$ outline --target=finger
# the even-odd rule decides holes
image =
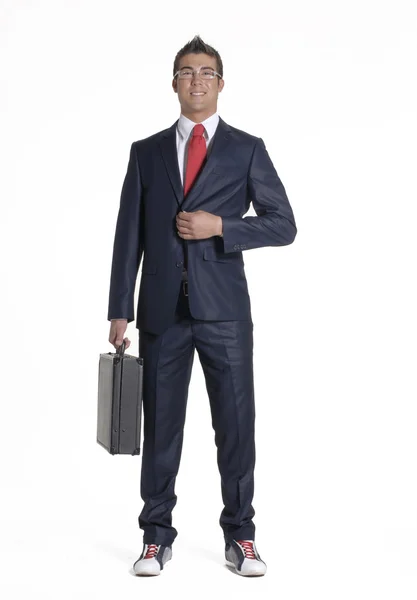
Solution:
[[[189,226],[190,224],[190,220],[186,220],[181,218],[177,218],[176,221],[177,225]]]
[[[177,231],[178,231],[183,234],[192,234],[193,232],[192,228],[183,226],[177,226]]]
[[[187,234],[192,234],[193,232],[194,231],[190,228],[185,227],[181,226],[177,227],[177,229],[178,233]]]

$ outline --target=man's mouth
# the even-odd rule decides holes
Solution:
[[[191,92],[190,94],[194,96],[198,96],[203,95],[206,93],[204,92]]]

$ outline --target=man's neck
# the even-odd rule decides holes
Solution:
[[[209,112],[203,112],[185,113],[181,111],[181,114],[186,117],[192,121],[196,123],[200,123],[207,119],[217,112],[216,109],[215,111]]]

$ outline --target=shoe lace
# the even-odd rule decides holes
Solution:
[[[159,545],[153,544],[149,544],[147,550],[146,555],[145,553],[144,559],[153,558],[155,557],[158,551],[159,547]]]
[[[256,559],[256,556],[253,547],[253,542],[251,541],[239,540],[238,542],[242,547],[244,552],[245,558],[252,559]]]

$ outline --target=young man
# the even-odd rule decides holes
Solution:
[[[113,250],[108,317],[111,322],[109,341],[117,348],[125,339],[127,349],[131,343],[124,335],[128,323],[134,320],[134,292],[138,269],[143,256],[136,324],[139,334],[139,354],[144,360],[143,410],[144,433],[141,478],[141,494],[144,504],[138,520],[144,532],[142,553],[133,566],[137,575],[157,575],[172,555],[172,545],[178,533],[172,525],[172,512],[177,500],[174,489],[180,462],[189,384],[196,347],[204,373],[212,416],[224,507],[219,522],[224,534],[226,562],[242,576],[264,575],[267,567],[256,549],[253,505],[255,452],[255,412],[253,370],[253,325],[242,251],[268,246],[291,245],[297,232],[294,216],[284,188],[270,159],[262,139],[228,125],[217,113],[218,94],[224,89],[223,66],[219,53],[197,36],[177,53],[174,63],[172,87],[181,105],[181,116],[171,127],[132,144],[128,166],[122,189]],[[251,201],[258,216],[242,217],[249,209]],[[203,536],[207,525],[202,519],[197,531]]]

